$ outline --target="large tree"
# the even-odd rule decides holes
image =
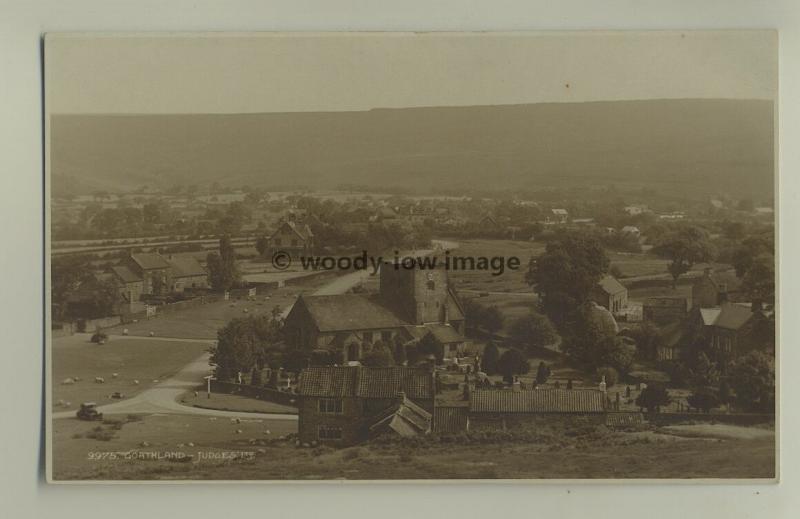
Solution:
[[[673,287],[675,287],[679,277],[687,272],[697,263],[708,262],[714,259],[716,252],[714,245],[710,241],[708,233],[702,228],[694,226],[681,226],[664,234],[653,247],[653,253],[670,260],[667,269],[673,279]]]
[[[534,287],[540,298],[542,310],[559,329],[563,329],[575,321],[580,307],[590,299],[590,293],[609,267],[609,261],[602,247],[597,240],[581,233],[566,233],[549,242],[544,253],[537,258],[532,258],[526,278],[527,282]]]
[[[500,357],[498,361],[498,370],[506,382],[512,382],[515,375],[525,374],[529,372],[530,366],[528,361],[522,352],[514,348],[512,348],[505,351]]]
[[[498,371],[499,350],[493,341],[489,341],[485,346],[481,360],[481,369],[488,375],[495,375]]]
[[[219,253],[213,252],[209,253],[207,257],[207,264],[209,283],[214,290],[223,291],[229,290],[239,282],[240,278],[240,273],[236,261],[234,249],[229,235],[223,235],[220,239]]]
[[[729,374],[730,387],[735,391],[737,404],[746,409],[771,413],[775,411],[775,379],[774,358],[764,352],[753,351],[737,359],[731,367]]]
[[[282,346],[282,337],[281,322],[274,317],[260,316],[249,316],[251,317],[233,319],[224,327],[219,330],[217,336],[217,344],[212,348],[210,363],[216,366],[216,376],[223,380],[232,378],[237,372],[249,372],[256,368],[260,369],[267,365],[271,365],[277,357],[284,357],[279,353]]]
[[[513,321],[510,328],[510,337],[515,344],[525,349],[532,350],[553,344],[558,340],[558,335],[549,319],[544,315],[537,312],[532,312],[528,314],[520,317]]]

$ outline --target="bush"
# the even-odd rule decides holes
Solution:
[[[659,384],[653,383],[643,390],[637,398],[635,402],[637,406],[645,408],[650,412],[659,412],[661,407],[669,404],[671,400],[665,387]]]
[[[97,331],[99,332],[94,333],[91,338],[91,342],[94,343],[106,342],[108,339],[108,337],[106,333]]]
[[[693,408],[701,410],[707,413],[713,408],[719,406],[719,398],[715,391],[709,387],[703,387],[695,390],[692,394],[687,397],[688,404]]]

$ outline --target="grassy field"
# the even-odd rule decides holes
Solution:
[[[774,432],[762,428],[752,434],[745,434],[750,428],[739,427],[740,434],[731,435],[731,426],[722,426],[726,435],[717,434],[718,426],[708,425],[685,434],[680,428],[646,428],[630,432],[615,432],[602,427],[564,434],[543,434],[540,441],[501,441],[475,437],[471,440],[441,441],[432,438],[414,442],[374,442],[368,445],[337,450],[326,447],[297,448],[291,440],[283,441],[276,439],[295,430],[296,422],[215,420],[203,417],[149,416],[141,420],[100,425],[72,420],[57,420],[55,426],[54,479],[263,479],[349,479],[584,478],[774,478],[775,452]],[[185,462],[141,458],[149,453],[181,453],[194,456]],[[246,453],[238,459],[209,459],[222,453]]]
[[[182,396],[179,400],[182,404],[202,408],[229,411],[263,413],[297,414],[298,410],[294,407],[286,406],[267,401],[236,395],[221,393],[212,393],[209,399],[205,391],[199,391],[196,397],[193,392],[188,392]]]
[[[185,341],[173,341],[131,338],[115,338],[102,345],[91,343],[87,334],[54,339],[52,351],[52,370],[54,410],[76,409],[82,401],[94,401],[100,404],[111,402],[110,394],[118,391],[130,397],[154,385],[154,380],[164,380],[207,351],[209,344]],[[81,379],[73,384],[63,384],[64,379],[77,377]],[[95,377],[103,377],[106,383],[100,384],[94,382]],[[59,400],[70,402],[70,406],[57,406]],[[119,373],[115,379],[112,373]],[[133,382],[139,380],[138,385]]]
[[[496,292],[530,292],[530,287],[524,280],[530,258],[542,253],[544,249],[544,243],[524,241],[477,239],[458,240],[459,246],[451,252],[451,256],[477,257],[486,257],[490,258],[500,256],[505,258],[518,257],[520,261],[520,266],[518,270],[506,269],[501,275],[493,276],[492,271],[478,270],[450,270],[449,275],[459,291],[466,290]]]
[[[218,301],[157,316],[153,318],[110,328],[110,333],[121,334],[123,329],[127,329],[129,334],[135,336],[148,336],[152,331],[156,337],[170,337],[194,339],[216,339],[218,329],[226,325],[231,319],[251,315],[268,315],[277,306],[284,309],[293,304],[299,294],[313,291],[328,280],[315,280],[301,285],[276,289],[265,296],[258,296],[255,301],[242,300]]]

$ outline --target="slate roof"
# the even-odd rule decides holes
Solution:
[[[598,390],[588,389],[578,390],[556,389],[535,389],[518,391],[498,390],[478,390],[470,392],[470,411],[479,413],[483,412],[494,413],[596,413],[605,412],[606,394]]]
[[[432,373],[428,369],[399,366],[391,367],[341,366],[325,366],[321,367],[310,367],[301,372],[298,393],[303,396],[330,397],[391,398],[402,392],[410,399],[434,399],[435,391]]]
[[[173,277],[188,277],[205,276],[206,272],[195,258],[190,256],[184,256],[180,257],[170,258],[168,261],[172,269]]]
[[[405,396],[402,401],[393,405],[383,413],[379,415],[369,428],[370,433],[372,436],[391,431],[403,437],[409,437],[427,433],[431,431],[432,415],[415,404]]]
[[[114,266],[110,268],[114,274],[124,283],[126,284],[130,283],[141,282],[142,278],[137,275],[133,272],[126,266]]]
[[[597,285],[601,289],[605,292],[610,295],[614,295],[627,290],[617,279],[610,275],[607,275],[600,279]]]
[[[468,420],[468,414],[469,408],[466,406],[438,406],[434,408],[433,425],[433,431],[440,434],[455,434],[466,431]]]
[[[699,311],[702,321],[705,326],[713,326],[725,329],[734,330],[738,330],[748,322],[754,316],[750,303],[734,303],[724,302],[720,307],[700,308]]]
[[[458,342],[464,342],[465,338],[454,328],[447,324],[428,324],[426,327],[440,344],[446,344]]]
[[[354,330],[363,330],[400,327],[407,324],[389,309],[380,304],[374,296],[359,294],[339,294],[335,295],[303,296],[297,301],[305,306],[320,332],[330,332]]]
[[[133,253],[130,257],[138,266],[144,270],[161,269],[166,269],[170,267],[169,263],[160,255],[155,253]]]

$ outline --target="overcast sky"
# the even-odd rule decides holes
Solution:
[[[99,114],[126,113],[237,113],[366,110],[379,107],[452,106],[665,98],[714,98],[775,99],[777,82],[777,33],[769,31],[686,32],[614,33],[600,32],[517,34],[478,33],[472,34],[346,33],[322,35],[288,35],[132,36],[47,35],[45,56],[46,106],[49,113]]]

